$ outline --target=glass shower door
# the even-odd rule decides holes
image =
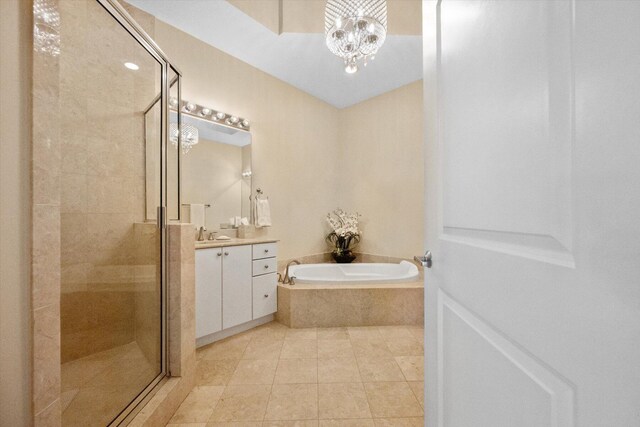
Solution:
[[[147,200],[154,200],[153,212],[166,205],[165,131],[168,63],[123,15],[119,6],[110,0],[89,1],[59,0],[60,19],[60,102],[62,157],[61,244],[61,379],[62,425],[67,426],[103,426],[122,421],[130,410],[166,373],[164,280],[166,227],[155,217],[149,220]],[[155,101],[159,104],[158,113],[145,118],[145,112]]]

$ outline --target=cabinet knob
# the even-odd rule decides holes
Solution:
[[[229,252],[224,252],[224,255],[227,256],[229,255]]]
[[[264,268],[267,269],[269,268],[269,265],[265,265]]]
[[[270,251],[267,249],[265,249],[264,252],[267,253]]]
[[[218,252],[217,255],[218,256],[222,256],[222,252]]]
[[[265,294],[264,297],[267,298],[270,296],[267,294]]]

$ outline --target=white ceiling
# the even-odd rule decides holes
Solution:
[[[211,45],[338,108],[344,108],[418,80],[422,79],[422,36],[388,35],[385,43],[377,54],[376,59],[352,75],[346,74],[341,60],[330,52],[325,45],[323,33],[290,33],[276,34],[226,1],[198,0],[127,0],[133,5]]]

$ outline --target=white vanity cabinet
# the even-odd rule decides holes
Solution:
[[[277,264],[276,260],[277,250],[277,246],[275,243],[253,244],[253,320],[262,317],[277,311]]]
[[[267,316],[277,311],[277,285],[276,262],[277,246],[275,242],[196,249],[195,261],[196,265],[196,338],[209,337],[204,340],[211,342],[218,338],[209,339],[212,334],[220,333],[225,334],[227,330]]]
[[[252,320],[252,303],[251,299],[252,293],[252,249],[251,245],[246,245],[242,246],[231,246],[221,248],[223,252],[222,261],[222,323],[223,329],[229,328]]]
[[[202,337],[222,330],[222,250],[225,248],[208,248],[196,250],[195,257],[195,272],[196,298],[195,302],[196,320],[196,337]]]

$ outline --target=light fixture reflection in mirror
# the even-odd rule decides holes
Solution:
[[[252,171],[250,170],[246,170],[242,172],[242,177],[245,178],[250,178],[252,175]]]
[[[169,136],[170,141],[174,147],[177,147],[179,140],[181,143],[181,147],[184,154],[188,153],[194,145],[198,144],[199,140],[199,133],[198,128],[192,125],[188,124],[182,124],[182,131],[180,136],[177,123],[170,123]]]

